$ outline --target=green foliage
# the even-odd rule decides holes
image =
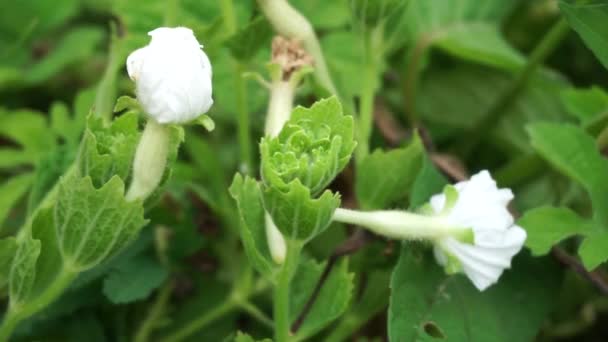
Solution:
[[[391,282],[391,295],[389,311],[389,337],[391,341],[429,341],[438,338],[459,341],[463,340],[474,341],[522,341],[533,340],[554,304],[554,297],[559,289],[559,282],[555,272],[556,265],[548,260],[530,258],[524,255],[517,257],[512,270],[502,276],[500,282],[481,294],[462,275],[446,277],[443,271],[430,256],[413,252],[411,246],[403,246],[399,262],[396,267]]]
[[[335,266],[325,282],[316,300],[311,308],[306,319],[298,331],[298,338],[308,338],[313,336],[318,332],[344,313],[351,299],[353,290],[353,274],[348,272],[348,262],[342,261]],[[316,284],[324,270],[325,265],[317,263],[311,260],[303,260],[300,264],[292,282],[291,293],[291,309],[290,313],[291,321],[295,321],[312,294]]]
[[[605,24],[608,19],[608,4],[599,1],[589,4],[571,4],[565,1],[560,1],[560,8],[564,16],[570,25],[582,38],[586,44],[594,53],[604,66],[608,68],[608,33],[608,28]]]
[[[299,182],[299,180],[295,180],[288,184],[288,189],[284,191],[274,188],[267,189],[263,194],[265,207],[272,217],[273,221],[284,236],[290,239],[308,241],[322,232],[328,227],[331,221],[334,210],[340,205],[340,196],[328,190],[324,192],[316,199],[311,198],[310,190]]]
[[[28,298],[33,287],[36,276],[36,262],[40,254],[41,245],[39,240],[35,240],[30,237],[27,237],[18,242],[17,250],[13,259],[9,275],[9,289],[11,304],[13,306],[18,306]]]
[[[599,87],[593,87],[588,89],[581,89],[573,88],[564,90],[561,94],[562,96],[562,100],[569,113],[578,119],[583,126],[586,126],[605,118],[608,112],[608,94]]]
[[[143,218],[143,208],[140,201],[127,202],[124,197],[124,184],[118,176],[113,176],[103,187],[96,189],[93,185],[91,178],[70,177],[63,180],[59,187],[58,200],[55,210],[55,223],[60,249],[67,266],[74,270],[83,271],[96,265],[131,242],[145,222]]]
[[[28,190],[33,180],[32,173],[27,173],[22,175],[14,177],[9,180],[3,184],[0,185],[0,228],[9,213],[9,211],[15,204],[24,194]]]
[[[524,58],[504,40],[500,32],[500,21],[506,17],[513,9],[519,1],[487,0],[482,7],[477,0],[430,0],[428,1],[410,1],[406,8],[403,20],[404,24],[404,34],[410,45],[417,45],[417,48],[423,48],[427,46],[435,46],[450,54],[462,59],[489,66],[510,70],[523,66]]]
[[[243,61],[251,60],[262,48],[269,45],[272,37],[272,30],[267,20],[263,17],[259,17],[252,21],[228,40],[227,44],[233,56],[237,59]]]
[[[153,259],[147,256],[138,256],[127,260],[127,262],[119,264],[116,268],[112,269],[104,281],[103,288],[103,292],[110,301],[115,304],[121,304],[128,303],[144,299],[149,296],[152,291],[161,285],[168,275],[165,269]]]
[[[341,106],[336,97],[316,102],[310,109],[299,107],[292,112],[291,117],[277,138],[263,138],[260,147],[262,158],[262,178],[267,186],[285,190],[291,187],[291,182],[297,179],[306,187],[310,189],[313,196],[321,192],[349,162],[352,153],[356,144],[353,140],[353,122],[352,117],[343,115]]]
[[[410,144],[405,147],[391,150],[386,152],[377,150],[362,160],[358,166],[358,171],[359,175],[356,180],[355,189],[357,195],[357,199],[361,207],[366,210],[387,208],[399,200],[405,199],[409,193],[423,164],[424,156],[424,147],[418,135],[415,135]]]
[[[17,250],[17,244],[15,238],[9,237],[10,238],[1,239],[0,242],[0,288],[4,288],[4,286],[8,283],[9,279],[9,275],[11,268],[12,262]]]

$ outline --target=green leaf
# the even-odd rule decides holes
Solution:
[[[229,39],[226,43],[232,54],[238,60],[246,62],[253,58],[262,48],[268,48],[270,45],[271,39],[273,35],[273,31],[268,21],[262,16],[253,20],[247,25]]]
[[[240,174],[236,174],[229,190],[231,195],[237,203],[240,219],[240,223],[239,230],[244,249],[249,261],[257,271],[266,276],[270,276],[276,268],[271,255],[267,241],[265,229],[265,221],[264,217],[265,213],[261,191],[258,182],[249,177],[244,178]]]
[[[438,171],[428,156],[424,158],[424,159],[422,168],[417,176],[412,188],[410,196],[410,208],[417,208],[422,206],[430,200],[431,196],[440,193],[448,182],[446,178]]]
[[[461,139],[462,130],[470,129],[486,115],[488,110],[511,83],[511,78],[507,73],[476,66],[461,66],[448,69],[432,69],[425,76],[420,86],[416,110],[428,124],[430,131],[434,133],[435,142],[451,139]],[[489,135],[499,142],[508,144],[518,156],[522,152],[531,150],[528,141],[528,137],[524,129],[526,123],[538,121],[563,121],[568,117],[559,97],[559,93],[566,85],[563,80],[543,74],[531,79],[527,87],[506,111],[502,120],[496,123],[495,128]]]
[[[596,229],[594,223],[579,216],[568,208],[540,207],[526,212],[525,215],[518,220],[517,224],[525,229],[527,233],[526,246],[531,250],[534,255],[543,255],[549,252],[552,246],[569,237],[575,235],[580,235],[585,236]]]
[[[239,331],[236,336],[234,340],[234,342],[272,342],[272,340],[270,339],[257,340],[246,334]]]
[[[348,262],[344,260],[335,265],[325,282],[307,316],[297,333],[298,338],[302,340],[313,336],[345,312],[352,296],[353,288],[353,274],[348,272]],[[310,259],[301,262],[295,275],[291,283],[290,296],[291,300],[290,305],[290,322],[295,321],[310,298],[322,274],[326,263],[320,264]]]
[[[0,289],[4,288],[4,286],[8,283],[9,279],[9,275],[11,268],[12,262],[16,253],[17,249],[17,244],[15,238],[11,237],[8,238],[0,239]]]
[[[340,30],[328,33],[319,39],[326,57],[328,66],[330,73],[340,92],[345,97],[345,101],[361,95],[363,89],[360,79],[360,73],[365,66],[365,47],[364,42],[358,35],[353,32]]]
[[[264,138],[261,143],[262,164],[261,169],[264,182],[267,186],[286,190],[291,182],[296,179],[309,188],[313,196],[321,192],[349,162],[353,150],[356,145],[353,139],[353,117],[343,115],[341,105],[335,96],[318,102],[309,109],[298,106],[292,113],[291,118],[284,126],[278,137],[274,138]]]
[[[310,190],[299,182],[299,180],[295,180],[288,184],[288,189],[284,192],[276,188],[269,188],[264,193],[264,206],[272,218],[275,224],[284,236],[287,239],[308,241],[325,230],[331,222],[334,211],[340,204],[340,196],[327,190],[316,199],[311,198]]]
[[[605,67],[608,68],[608,27],[605,22],[608,20],[608,5],[604,2],[598,2],[591,4],[577,5],[568,3],[564,1],[560,1],[560,8],[564,16],[570,25],[582,38],[586,45],[590,48]]]
[[[33,287],[36,276],[36,262],[40,253],[41,244],[39,240],[35,240],[30,237],[25,237],[23,240],[19,241],[16,252],[11,265],[9,276],[9,290],[11,305],[15,306],[27,300]]]
[[[152,291],[160,286],[168,276],[168,272],[156,260],[147,256],[141,255],[128,259],[113,269],[105,279],[103,285],[103,292],[110,301],[115,304],[121,304],[128,303],[144,299],[148,297]]]
[[[463,275],[447,277],[429,253],[416,254],[409,243],[403,247],[399,262],[395,268],[391,282],[391,294],[389,312],[389,340],[394,341],[435,341],[438,337],[450,341],[507,342],[512,341],[533,341],[547,316],[551,311],[560,287],[559,276],[559,268],[549,259],[530,258],[524,254],[514,259],[513,270],[505,272],[496,285],[483,292],[479,292]]]
[[[418,135],[415,135],[411,143],[405,147],[391,150],[386,152],[379,150],[375,151],[360,162],[357,169],[358,176],[356,179],[355,190],[360,207],[365,210],[380,209],[386,208],[400,200],[405,199],[410,191],[420,170],[421,170],[425,153],[425,149]]]
[[[22,164],[35,164],[41,156],[48,152],[48,148],[55,145],[55,136],[49,131],[46,118],[40,113],[27,110],[22,110],[7,112],[0,110],[0,136],[5,137],[21,147],[18,149],[8,148],[1,153],[0,165],[7,167],[13,167]]]
[[[89,128],[85,131],[79,158],[79,168],[83,176],[90,176],[95,186],[98,187],[104,184],[112,177],[116,175],[124,181],[129,176],[140,135],[138,128],[138,117],[136,113],[129,113],[120,117],[112,122],[111,126],[105,127],[102,119],[95,116],[89,116]]]
[[[561,98],[568,112],[577,118],[581,124],[585,126],[599,119],[608,115],[608,93],[598,87],[595,86],[587,89],[570,88],[561,92]]]
[[[58,246],[57,236],[54,219],[54,207],[49,207],[39,211],[32,222],[31,233],[33,238],[41,242],[40,254],[36,264],[36,277],[32,292],[32,297],[36,297],[42,293],[53,281],[62,270],[63,264],[63,259]]]
[[[608,183],[604,180],[608,172],[608,161],[600,153],[593,139],[580,128],[570,124],[538,123],[527,126],[531,139],[532,145],[541,156],[561,172],[583,186],[589,194],[593,205],[594,219],[608,229]]]
[[[15,205],[18,200],[22,198],[25,193],[30,187],[34,179],[32,173],[26,173],[12,178],[0,185],[0,232],[3,223],[7,217],[11,208]]]
[[[90,177],[79,178],[73,177],[63,179],[59,189],[58,198],[55,210],[55,224],[61,252],[67,265],[74,270],[83,271],[98,264],[114,253],[120,250],[132,240],[146,222],[143,217],[143,207],[141,201],[127,202],[124,196],[124,184],[118,176],[114,176],[100,189],[95,188]]]
[[[67,67],[90,57],[101,42],[104,36],[104,32],[100,28],[94,27],[81,27],[70,30],[45,58],[38,63],[32,66],[25,75],[26,82],[33,84],[38,84],[47,80],[51,77],[59,73]]]
[[[428,0],[426,1],[411,1],[407,6],[405,15],[403,19],[404,28],[399,31],[411,45],[419,45],[435,46],[456,57],[484,65],[511,70],[521,67],[525,61],[521,54],[511,47],[502,36],[500,32],[500,23],[513,9],[519,1],[486,0],[482,7],[477,0]]]

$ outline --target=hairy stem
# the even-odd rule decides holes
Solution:
[[[156,326],[155,326],[164,313],[172,291],[174,286],[173,282],[169,281],[163,287],[158,294],[154,303],[143,322],[142,322],[133,339],[134,342],[144,342],[149,341],[149,338]]]

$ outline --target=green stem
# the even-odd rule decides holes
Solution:
[[[290,284],[297,267],[302,246],[298,242],[288,241],[287,244],[287,253],[285,261],[279,273],[276,287],[274,293],[274,309],[273,311],[275,327],[275,338],[276,342],[287,342],[291,340],[289,312],[290,304]]]
[[[273,321],[262,311],[255,305],[248,301],[243,301],[238,304],[240,308],[246,312],[252,317],[264,325],[272,329],[274,325]]]
[[[0,342],[8,341],[12,333],[19,323],[42,310],[60,296],[78,274],[79,273],[74,271],[64,266],[50,285],[44,289],[45,290],[32,300],[24,303],[11,304],[0,329]]]
[[[565,19],[561,19],[555,23],[530,55],[527,63],[507,89],[497,98],[482,117],[482,119],[472,128],[468,138],[464,140],[464,152],[467,156],[477,146],[484,135],[491,131],[496,124],[501,121],[517,98],[522,93],[531,77],[537,69],[545,60],[558,46],[569,31],[569,26]]]
[[[438,34],[429,34],[421,36],[409,57],[403,86],[403,91],[405,103],[404,110],[405,108],[405,113],[409,122],[412,127],[418,127],[418,116],[416,112],[416,102],[419,79],[420,65],[425,53],[435,40]]]
[[[157,296],[154,304],[150,310],[148,314],[140,326],[135,335],[133,341],[136,342],[145,342],[149,340],[149,337],[153,331],[157,322],[164,312],[174,286],[173,282],[169,281],[163,287],[160,292]]]
[[[220,305],[207,312],[203,315],[190,322],[185,326],[181,328],[176,332],[160,340],[163,342],[175,342],[184,340],[209,324],[228,313],[232,311],[237,307],[237,303],[231,300],[226,300]]]
[[[369,152],[369,142],[371,135],[373,124],[373,115],[374,105],[376,69],[374,63],[368,60],[365,67],[362,88],[363,86],[361,97],[359,118],[357,122],[358,132],[359,134],[356,155],[357,162],[360,162]]]
[[[225,26],[227,30],[228,35],[235,33],[237,29],[237,23],[234,8],[233,0],[221,0],[220,4]]]
[[[115,26],[112,26],[112,30],[108,62],[104,72],[103,76],[98,85],[94,104],[95,114],[100,116],[106,123],[111,121],[113,113],[114,104],[116,100],[116,81],[119,69],[122,67],[123,60],[122,55],[123,46],[122,44],[124,40],[118,37],[116,32],[117,30]]]
[[[252,154],[249,113],[247,103],[247,88],[243,77],[244,69],[243,65],[239,62],[236,62],[235,89],[235,96],[237,104],[238,116],[238,137],[242,164],[241,171],[243,171],[247,174],[251,173],[253,170]]]

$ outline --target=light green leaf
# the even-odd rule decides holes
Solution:
[[[262,163],[261,170],[264,183],[268,186],[285,190],[289,187],[289,183],[296,179],[310,189],[314,197],[325,188],[347,164],[356,145],[353,139],[353,117],[343,115],[341,105],[336,96],[316,103],[310,108],[297,107],[292,113],[291,118],[284,126],[278,137],[274,138],[264,138],[261,143]]]
[[[111,271],[104,281],[103,286],[103,293],[113,304],[121,304],[133,302],[147,298],[153,290],[159,287],[168,276],[168,272],[157,261],[147,256],[141,255],[126,260]]]
[[[358,202],[362,209],[366,210],[379,209],[384,209],[395,203],[396,201],[406,199],[422,167],[425,154],[425,149],[418,135],[415,135],[411,143],[405,147],[384,152],[380,150],[375,151],[360,162],[357,169],[357,175],[355,186],[355,190]]]
[[[353,288],[353,274],[348,272],[348,262],[344,260],[335,265],[325,282],[307,316],[297,333],[298,339],[304,339],[312,337],[335,319],[341,316],[347,308],[352,296]],[[291,300],[290,305],[290,322],[295,321],[310,298],[325,268],[325,264],[319,264],[312,260],[308,259],[301,262],[295,275],[291,283],[290,296]]]
[[[17,244],[15,238],[11,237],[8,238],[0,239],[0,289],[4,288],[4,286],[8,283],[9,279],[9,275],[11,268],[12,262],[16,253],[17,249]]]
[[[533,341],[555,302],[555,297],[560,289],[559,268],[549,259],[530,258],[524,254],[517,257],[514,261],[512,270],[505,272],[497,284],[483,292],[479,292],[464,275],[447,277],[429,253],[415,253],[410,244],[403,246],[399,262],[395,268],[391,282],[391,295],[389,311],[389,340],[394,341],[436,341],[438,337],[450,341],[500,342],[523,341]]]
[[[33,84],[37,84],[43,82],[62,71],[64,68],[90,57],[102,40],[104,36],[104,32],[100,28],[94,27],[81,27],[70,30],[45,58],[38,63],[32,66],[25,75],[26,82]]]
[[[15,306],[27,300],[33,287],[36,276],[36,262],[40,253],[41,244],[39,240],[35,240],[30,237],[25,237],[23,240],[19,241],[16,252],[11,265],[9,276],[9,290],[11,305]]]
[[[237,203],[240,219],[240,226],[239,230],[242,242],[249,261],[257,271],[266,276],[271,276],[275,267],[267,242],[265,230],[264,208],[261,191],[257,182],[253,179],[249,177],[244,178],[240,174],[236,174],[229,190],[231,195]]]
[[[608,253],[607,249],[608,243],[608,232],[605,231],[605,227],[601,230],[597,229],[594,231],[589,233],[587,237],[581,244],[578,251],[585,267],[589,270],[593,270],[608,259]]]
[[[590,4],[579,5],[571,4],[564,1],[560,1],[560,8],[564,16],[572,28],[581,36],[583,40],[605,67],[608,68],[608,27],[606,23],[608,20],[608,5],[604,2],[597,2]]]
[[[365,49],[364,42],[358,35],[353,32],[345,31],[340,30],[328,33],[320,38],[322,47],[325,54],[331,75],[342,95],[347,99],[351,99],[357,96],[360,96],[363,88],[361,85],[360,74],[361,70],[365,67]]]
[[[327,30],[342,27],[348,24],[351,20],[350,11],[350,0],[334,0],[330,1],[320,0],[293,0],[289,3],[299,11],[302,15],[308,19],[315,28]]]
[[[590,233],[594,232],[597,228],[593,222],[582,218],[568,208],[540,207],[527,212],[518,220],[517,224],[525,229],[527,233],[526,246],[531,250],[534,255],[543,255],[549,252],[552,246],[565,239],[571,236],[576,235],[586,236]],[[605,253],[608,258],[608,251]]]
[[[20,110],[9,112],[0,110],[0,136],[7,138],[19,145],[22,149],[6,149],[6,151],[18,151],[24,155],[17,159],[17,161],[22,160],[32,164],[36,162],[40,156],[48,152],[48,148],[55,145],[55,137],[53,133],[49,131],[47,121],[43,114],[28,110]],[[1,165],[5,162],[0,162]]]
[[[541,156],[561,172],[583,186],[589,194],[593,205],[594,218],[608,230],[608,183],[604,180],[608,174],[608,161],[600,153],[593,139],[580,128],[570,124],[538,123],[527,126],[532,145]]]
[[[261,49],[270,47],[271,39],[273,35],[273,31],[268,21],[262,15],[252,21],[229,39],[226,44],[234,57],[240,61],[246,62],[252,59]]]
[[[2,231],[1,227],[5,220],[10,210],[16,203],[20,199],[21,199],[26,192],[30,187],[34,179],[32,173],[27,173],[10,178],[9,180],[0,185],[0,231]]]
[[[61,252],[68,267],[78,271],[83,271],[98,264],[114,253],[120,250],[134,238],[146,222],[143,217],[143,207],[141,201],[127,202],[124,197],[124,184],[118,176],[114,176],[100,189],[95,188],[90,177],[79,178],[73,177],[62,180],[59,190],[58,199],[55,210],[55,224]]]
[[[311,198],[310,190],[299,182],[299,180],[295,180],[287,185],[288,189],[284,192],[276,188],[270,188],[264,191],[264,206],[283,235],[287,239],[308,241],[326,229],[331,222],[334,211],[340,204],[340,196],[327,190],[316,199]]]
[[[243,333],[239,331],[236,336],[234,340],[234,342],[272,342],[272,340],[270,339],[257,340],[248,335]]]
[[[598,87],[595,86],[587,89],[570,88],[561,92],[561,97],[563,102],[569,113],[576,117],[580,122],[581,124],[585,126],[604,117],[608,116],[608,93]]]
[[[41,242],[40,254],[36,264],[36,276],[31,298],[34,298],[41,294],[53,281],[61,271],[63,266],[63,260],[57,244],[57,236],[54,221],[54,212],[53,207],[40,210],[32,222],[31,233],[33,238]]]
[[[412,46],[418,44],[428,44],[428,46],[435,46],[459,58],[485,65],[510,70],[521,67],[526,60],[504,40],[500,32],[500,23],[513,9],[519,1],[486,0],[481,6],[477,0],[428,0],[426,1],[410,1],[406,8],[406,12],[403,19],[404,27],[401,31],[405,38]]]

